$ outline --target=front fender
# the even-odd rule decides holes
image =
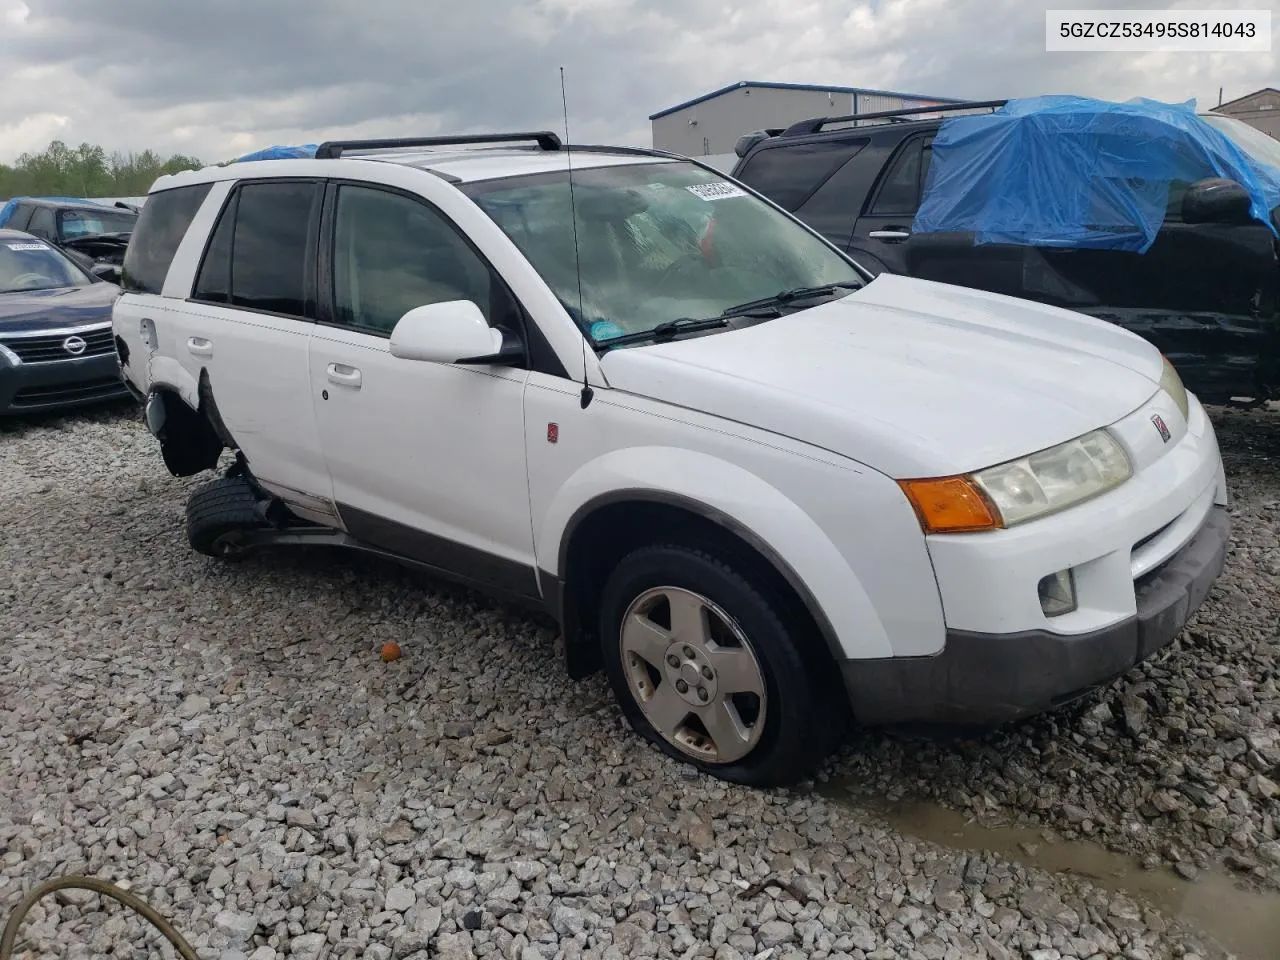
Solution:
[[[751,472],[715,456],[675,447],[647,446],[616,450],[583,464],[556,491],[539,525],[536,547],[541,567],[556,576],[564,576],[568,546],[575,526],[599,507],[622,500],[657,501],[685,507],[721,524],[753,545],[774,564],[806,601],[838,658],[892,657],[892,649],[887,632],[871,601],[841,553],[814,520],[786,495]]]

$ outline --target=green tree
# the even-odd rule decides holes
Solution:
[[[198,158],[176,154],[166,158],[149,149],[139,153],[114,153],[109,157],[101,146],[83,143],[73,149],[61,140],[54,140],[42,153],[23,153],[13,165],[0,164],[0,202],[16,196],[66,196],[89,197],[144,195],[157,177],[203,166]]]

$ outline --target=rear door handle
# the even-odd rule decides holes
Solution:
[[[213,345],[208,339],[193,336],[188,338],[187,347],[190,354],[197,357],[207,358],[212,356],[213,352]]]
[[[869,232],[868,238],[886,241],[900,241],[910,239],[910,232],[898,229],[887,229],[885,230],[874,230]]]
[[[327,377],[330,382],[337,385],[359,389],[362,379],[361,371],[357,368],[342,363],[330,363],[327,367]]]

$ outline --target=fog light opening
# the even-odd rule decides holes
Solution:
[[[1056,617],[1072,612],[1077,609],[1073,575],[1069,568],[1049,575],[1039,580],[1038,591],[1041,608],[1046,617]]]

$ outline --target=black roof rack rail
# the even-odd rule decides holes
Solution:
[[[553,151],[561,149],[561,141],[558,135],[550,131],[537,131],[499,134],[483,134],[414,138],[403,138],[327,141],[319,145],[315,154],[316,159],[339,159],[345,151],[360,150],[401,149],[405,148],[530,141],[536,142],[540,150]]]
[[[1008,103],[1007,99],[1000,100],[976,101],[884,111],[844,116],[811,118],[793,123],[782,132],[782,136],[796,136],[819,133],[828,124],[876,119],[885,119],[892,123],[914,115],[957,111],[961,110],[987,108],[998,108]]]

